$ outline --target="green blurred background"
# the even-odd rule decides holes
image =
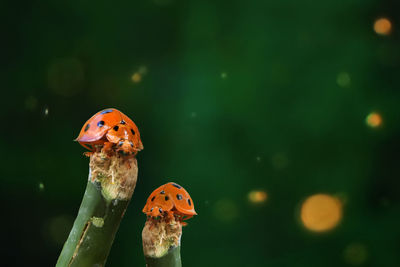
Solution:
[[[47,1],[5,1],[0,5],[2,24],[1,79],[2,83],[1,196],[3,205],[2,266],[53,266],[76,216],[84,192],[88,173],[88,159],[81,154],[86,150],[73,141],[86,120],[102,108],[115,107],[131,117],[139,127],[145,149],[138,154],[139,174],[136,190],[117,235],[108,260],[108,266],[144,266],[140,235],[146,218],[141,211],[149,194],[163,183],[174,181],[185,187],[193,198],[198,215],[183,229],[182,256],[185,266],[400,266],[400,207],[399,152],[400,146],[399,81],[400,75],[399,0],[256,1],[191,1],[169,0],[119,1]],[[303,203],[308,197],[320,193],[327,194],[338,205],[317,207],[314,222],[321,227],[331,219],[329,229],[317,232],[308,229],[301,218]]]

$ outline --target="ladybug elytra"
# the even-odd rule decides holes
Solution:
[[[137,152],[143,149],[143,145],[141,141],[139,131],[135,123],[127,116],[118,110],[113,108],[109,108],[101,111],[92,116],[84,125],[81,130],[79,135],[75,140],[84,147],[90,150],[89,155],[95,151],[95,145],[103,145],[106,151],[114,147],[115,147],[117,152],[122,152],[126,154],[131,154],[136,155]]]
[[[197,214],[194,208],[194,204],[190,196],[186,190],[182,187],[175,183],[171,182],[161,186],[154,190],[148,198],[145,206],[142,211],[148,216],[152,217],[165,216],[171,218],[174,216],[182,220],[186,220]]]

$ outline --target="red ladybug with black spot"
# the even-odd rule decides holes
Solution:
[[[159,216],[171,218],[175,217],[180,221],[189,219],[195,215],[197,215],[196,211],[195,211],[193,202],[188,192],[181,186],[173,182],[168,183],[163,185],[154,190],[148,198],[145,206],[142,211],[149,217],[159,217]],[[187,225],[184,222],[183,225]]]
[[[125,154],[131,154],[136,155],[138,151],[142,150],[143,146],[138,128],[134,122],[127,116],[120,111],[114,108],[109,108],[98,112],[87,121],[82,128],[79,135],[75,140],[84,147],[90,150],[92,152],[86,152],[85,155],[91,155],[96,150],[96,146],[102,145],[105,151],[110,151],[113,147],[117,152],[121,152]]]

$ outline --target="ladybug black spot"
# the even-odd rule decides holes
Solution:
[[[90,128],[90,124],[87,124],[84,130],[85,132]]]
[[[160,207],[159,209],[159,213],[162,213],[163,211]]]
[[[114,131],[118,131],[119,130],[119,126],[117,125],[118,126],[114,126],[113,129]]]
[[[189,198],[188,201],[189,206],[191,206],[191,200]]]
[[[132,129],[131,128],[131,132],[134,136],[135,135],[135,131]]]
[[[133,143],[131,141],[130,143],[131,147],[134,147]]]
[[[103,121],[99,121],[97,124],[98,127],[100,127],[104,126],[105,122]]]
[[[113,110],[112,109],[108,109],[103,111],[99,114],[103,114],[101,115],[113,112]]]
[[[165,201],[168,201],[169,199],[169,197],[167,196],[165,196]]]
[[[163,190],[159,193],[161,194],[165,194],[165,191]]]
[[[181,200],[182,199],[182,195],[181,194],[177,194],[176,196],[178,200]]]
[[[153,198],[152,197],[151,201],[154,201],[155,197],[154,195]]]
[[[150,210],[152,213],[153,209],[153,208],[151,208]]]
[[[121,120],[120,124],[126,125],[125,124],[127,123],[123,120]]]
[[[183,188],[179,185],[175,183],[172,183],[173,186],[179,189]]]

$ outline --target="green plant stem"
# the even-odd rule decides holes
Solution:
[[[159,258],[149,257],[145,257],[147,267],[180,267],[182,266],[181,262],[180,251],[180,246],[173,248],[169,250],[167,254]]]
[[[180,221],[163,218],[156,219],[149,217],[146,222],[145,226],[142,233],[143,249],[146,262],[146,267],[181,267],[180,245],[180,241],[182,233],[182,226]]]
[[[56,265],[57,267],[72,266],[104,266],[120,223],[135,187],[137,178],[137,162],[135,158],[126,158],[121,155],[116,154],[108,156],[99,151],[91,155],[89,179],[86,189],[78,214],[68,238],[64,245]]]

